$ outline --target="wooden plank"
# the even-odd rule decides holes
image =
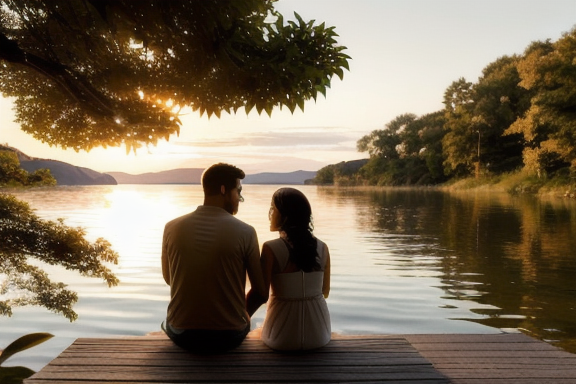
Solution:
[[[519,379],[501,378],[490,378],[489,384],[573,384],[575,383],[574,379],[568,379],[556,378],[544,381],[540,378],[523,378]],[[488,384],[484,378],[480,379],[468,378],[459,378],[457,379],[451,379],[451,384]]]
[[[125,381],[148,382],[152,383],[161,382],[169,382],[173,383],[184,382],[210,381],[223,382],[252,382],[256,381],[271,382],[330,382],[380,380],[399,380],[403,379],[418,380],[432,380],[448,382],[441,374],[428,366],[413,366],[408,369],[401,367],[364,366],[360,369],[353,366],[329,367],[320,367],[314,366],[295,369],[291,367],[276,367],[272,370],[259,367],[238,367],[222,366],[217,369],[213,367],[176,367],[168,370],[147,366],[97,367],[93,369],[85,367],[58,367],[49,365],[33,376],[33,380],[76,380]]]
[[[128,351],[133,350],[151,349],[155,351],[162,349],[162,353],[172,350],[175,352],[182,351],[179,347],[175,346],[168,338],[152,338],[140,340],[136,339],[101,339],[86,339],[80,338],[75,341],[67,350],[74,351],[84,350],[95,351],[101,350],[109,351],[112,346]],[[318,350],[319,353],[326,352],[333,353],[339,350],[346,351],[352,348],[356,350],[381,350],[384,345],[388,349],[395,348],[399,350],[413,350],[413,347],[404,338],[376,338],[356,339],[336,338],[326,346]],[[260,340],[253,340],[246,340],[240,347],[229,352],[230,353],[245,353],[254,350],[262,351],[267,349]]]
[[[566,358],[570,359],[571,357],[566,355],[568,352],[560,351],[515,351],[511,350],[493,351],[488,350],[486,351],[464,350],[458,351],[441,351],[425,350],[420,352],[422,356],[432,361],[437,358],[482,358],[495,357],[508,359],[509,358],[536,358],[551,359],[555,358],[557,359]]]
[[[533,343],[538,344],[542,342],[522,333],[496,333],[492,334],[414,334],[400,335],[412,344],[423,343],[440,343],[447,342],[456,344],[461,343],[484,343],[501,342],[505,340],[508,343]]]
[[[277,356],[263,355],[264,356],[237,359],[230,357],[226,358],[212,357],[186,357],[157,359],[152,357],[143,357],[139,355],[118,355],[113,353],[108,357],[93,357],[89,356],[79,357],[60,357],[50,364],[56,366],[114,366],[137,365],[150,365],[166,367],[191,366],[219,366],[223,364],[234,366],[248,366],[252,365],[265,366],[289,366],[293,367],[312,366],[338,366],[345,365],[364,366],[371,366],[375,365],[386,366],[431,365],[428,360],[417,354],[410,357],[390,357],[385,354],[366,354],[356,353],[332,355],[323,354],[325,357],[314,355],[298,358],[287,356],[281,359]]]
[[[506,358],[496,356],[476,357],[475,356],[471,358],[465,357],[450,357],[444,358],[434,357],[434,364],[436,367],[445,366],[452,364],[476,364],[481,365],[510,364],[532,366],[536,368],[541,367],[552,367],[555,369],[559,366],[576,366],[576,360],[572,358],[557,357],[549,358],[543,358],[539,356],[533,357],[527,357],[523,356],[515,357],[510,357],[506,356]]]
[[[451,369],[449,377],[454,379],[461,378],[466,378],[485,379],[485,380],[498,378],[501,379],[515,379],[528,378],[535,379],[537,378],[541,379],[542,383],[549,383],[545,380],[550,380],[556,378],[569,379],[576,380],[576,370],[544,370],[540,369],[526,370],[494,369],[481,370],[459,369]]]
[[[407,335],[406,339],[443,374],[455,384],[477,384],[481,383],[510,384],[537,384],[548,383],[552,384],[576,383],[576,356],[546,343],[534,339],[522,334],[496,334],[492,335]]]
[[[343,381],[339,383],[342,384],[355,383],[370,384],[395,383],[404,384],[452,384],[455,382],[447,382],[446,379],[429,379],[423,380],[419,379],[411,380],[413,379],[404,379],[397,380],[389,380],[381,379],[364,381],[366,380],[358,381]],[[91,380],[88,384],[105,384],[118,383],[122,384],[122,382],[98,381]],[[64,384],[86,384],[89,382],[82,380],[78,381],[76,380],[67,380]],[[43,380],[34,381],[26,381],[26,383],[30,382],[36,384],[49,384],[57,381]],[[281,381],[262,381],[258,380],[249,383],[254,384],[263,384],[278,383]],[[194,381],[193,384],[215,384],[215,381]],[[301,383],[308,383],[311,381],[301,381]],[[166,384],[170,384],[172,383],[162,382]],[[539,382],[533,384],[543,384]],[[330,383],[330,381],[322,381],[325,382]],[[234,380],[229,383],[235,382]],[[185,382],[189,384],[189,381]]]

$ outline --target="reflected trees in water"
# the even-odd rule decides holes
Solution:
[[[478,303],[478,308],[470,309],[481,318],[462,319],[501,329],[519,329],[576,353],[576,251],[576,204],[572,200],[550,199],[485,192],[447,192],[425,189],[347,189],[325,188],[320,192],[334,199],[353,201],[357,208],[356,222],[358,227],[373,234],[370,241],[377,242],[379,247],[394,254],[396,263],[416,277],[423,275],[422,271],[435,272],[441,283],[445,298],[458,301],[466,300]],[[377,253],[373,258],[374,265],[384,266]]]

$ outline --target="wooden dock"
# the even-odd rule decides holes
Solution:
[[[471,335],[467,334],[434,334],[430,335],[391,335],[335,336],[327,346],[313,352],[294,354],[276,353],[264,346],[256,336],[250,335],[240,347],[227,354],[206,356],[191,354],[177,347],[168,339],[162,336],[103,339],[84,338],[78,339],[55,359],[25,382],[29,384],[65,383],[69,384],[150,383],[392,383],[413,384],[418,383],[495,384],[576,384],[576,356],[522,334]]]

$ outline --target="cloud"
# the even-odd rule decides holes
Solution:
[[[307,132],[275,132],[247,133],[240,136],[212,139],[201,139],[190,141],[176,141],[172,144],[176,146],[191,146],[201,148],[224,147],[264,147],[268,148],[287,147],[293,148],[304,147],[339,147],[343,144],[351,141],[355,141],[357,138],[344,133],[324,132]]]

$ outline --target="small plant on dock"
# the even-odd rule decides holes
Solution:
[[[20,366],[12,367],[3,367],[2,364],[13,355],[17,353],[37,345],[53,337],[53,335],[48,333],[33,333],[22,336],[7,346],[4,350],[0,352],[0,383],[5,384],[21,384],[23,380],[29,377],[35,373],[34,371],[28,368]]]

